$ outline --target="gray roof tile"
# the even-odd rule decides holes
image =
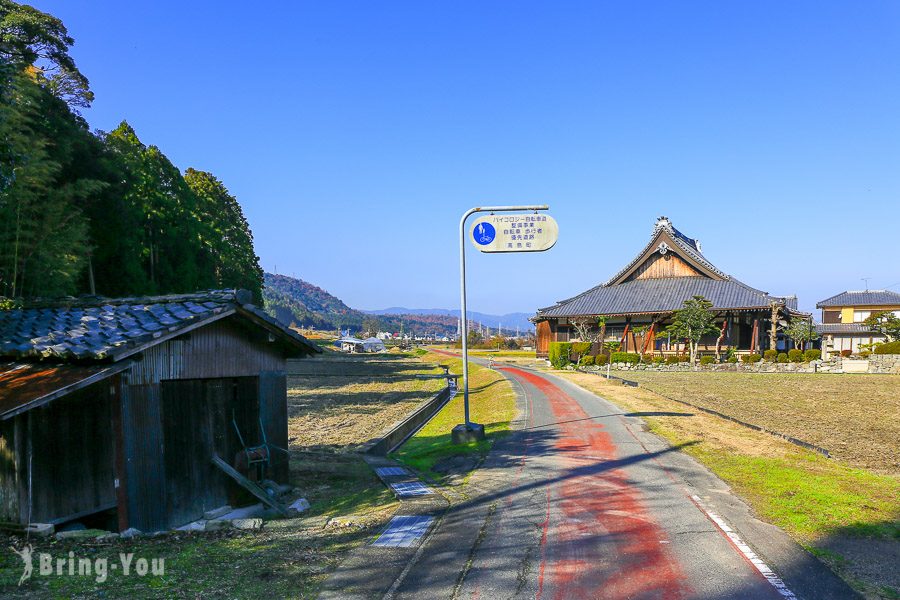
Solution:
[[[250,305],[238,305],[234,291],[226,290],[183,295],[173,295],[148,298],[126,298],[122,299],[92,298],[70,301],[57,305],[0,311],[0,357],[12,358],[102,360],[115,356],[118,352],[140,347],[145,343],[195,324],[204,322],[228,310],[235,310],[252,316],[279,330],[284,336],[303,346],[307,353],[319,352],[318,348],[296,333],[286,329],[259,309]]]
[[[849,306],[895,306],[900,305],[900,293],[888,290],[868,290],[866,291],[845,291],[817,303],[817,308]]]

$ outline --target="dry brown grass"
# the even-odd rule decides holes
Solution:
[[[624,377],[639,382],[641,387],[672,398],[719,411],[730,416],[794,437],[827,449],[834,458],[855,466],[886,473],[900,473],[900,376],[721,373],[678,373],[628,372]]]
[[[321,358],[294,362],[289,369],[288,393],[289,433],[292,451],[345,451],[352,450],[373,438],[404,417],[422,402],[437,393],[445,384],[444,379],[420,379],[417,375],[438,374],[443,372],[415,358],[392,355],[373,355],[347,356],[330,353]]]

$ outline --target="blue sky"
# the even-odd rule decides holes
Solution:
[[[683,233],[701,239],[706,256],[719,267],[755,287],[777,294],[797,293],[803,309],[844,289],[880,288],[900,283],[897,238],[900,172],[900,4],[894,2],[349,2],[287,3],[56,1],[36,1],[34,6],[62,18],[76,42],[72,52],[97,96],[86,116],[92,127],[107,130],[127,118],[145,143],[157,144],[182,170],[190,166],[214,172],[240,200],[251,223],[264,269],[295,275],[327,289],[357,308],[458,306],[458,219],[469,206],[547,202],[561,229],[558,246],[543,254],[481,255],[469,249],[469,307],[486,312],[533,311],[606,280],[646,244],[657,215],[667,215]]]

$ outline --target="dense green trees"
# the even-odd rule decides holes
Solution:
[[[124,121],[113,132],[92,134],[77,110],[88,106],[93,98],[88,83],[67,52],[73,42],[60,20],[27,6],[0,0],[0,297],[28,297],[96,293],[110,296],[194,291],[207,288],[248,287],[261,299],[262,276],[250,229],[237,201],[212,174],[190,169],[183,175],[156,146],[142,144],[133,128]]]

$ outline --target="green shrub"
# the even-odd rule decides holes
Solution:
[[[565,342],[550,342],[548,352],[548,358],[554,369],[563,369],[570,362],[569,358],[572,344]]]
[[[604,354],[599,354],[595,356],[595,364],[598,366],[605,366],[608,362],[608,356]]]
[[[803,361],[803,351],[796,349],[790,349],[788,353],[789,360],[792,362],[799,363]]]
[[[571,352],[579,356],[583,356],[590,351],[591,346],[591,342],[571,342]]]
[[[787,353],[782,352],[777,354],[777,362],[780,363],[788,363],[789,361],[789,357]]]
[[[731,364],[736,364],[738,361],[738,357],[733,355],[727,358],[727,362]]]
[[[754,354],[742,355],[741,358],[742,362],[750,364],[758,363],[762,358],[760,354],[752,353]]]
[[[714,364],[715,362],[715,357],[710,355],[705,355],[700,358],[700,364],[703,365],[707,365]]]
[[[578,363],[582,366],[592,366],[595,364],[595,360],[593,356],[589,355],[583,355]]]
[[[655,356],[654,355],[652,363],[657,365],[662,364],[665,362],[665,358],[663,356],[659,355],[660,356]]]
[[[875,347],[874,354],[900,354],[900,340],[892,342],[884,343],[879,345]]]
[[[819,360],[821,357],[821,351],[817,349],[810,349],[805,351],[804,355],[805,361],[809,362],[812,361]]]
[[[611,356],[611,362],[616,363],[626,363],[635,364],[639,361],[639,356],[637,353],[621,352],[614,352]]]
[[[858,354],[860,358],[866,358],[872,354],[868,351],[860,351]]]
[[[778,354],[777,350],[773,349],[768,349],[764,351],[763,356],[766,361],[775,362]]]
[[[679,362],[690,362],[690,357],[688,354],[684,354],[684,355],[679,356]]]
[[[670,365],[679,363],[680,362],[680,358],[676,355],[670,355],[665,358],[665,360],[666,364],[670,364]]]

